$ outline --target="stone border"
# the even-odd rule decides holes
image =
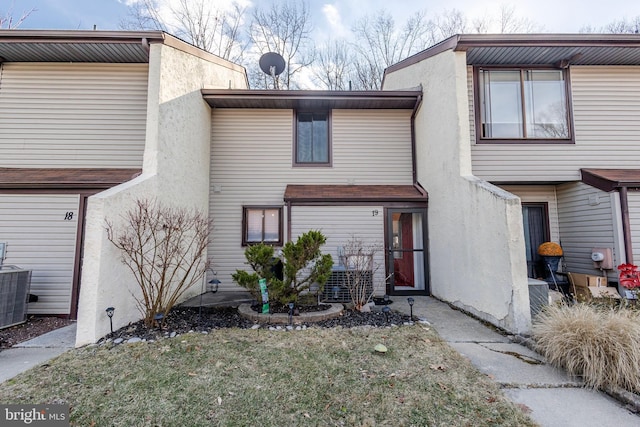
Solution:
[[[244,318],[263,324],[289,324],[289,315],[285,313],[264,314],[253,311],[250,304],[241,304],[238,308],[239,314]],[[324,311],[301,313],[297,316],[293,316],[292,320],[293,324],[310,323],[332,319],[340,316],[344,309],[344,305],[337,303],[330,303],[330,308]]]

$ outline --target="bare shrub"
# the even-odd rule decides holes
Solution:
[[[594,388],[621,387],[632,392],[640,392],[640,315],[638,311],[623,309],[606,309],[586,304],[576,304],[572,306],[563,305],[546,307],[539,315],[533,327],[534,336],[538,349],[552,365],[566,369],[569,374],[582,376],[586,385]]]
[[[206,269],[205,251],[207,247],[210,224],[208,218],[201,212],[179,208],[173,208],[162,205],[156,201],[143,199],[135,201],[135,206],[123,215],[123,224],[117,227],[107,220],[107,237],[122,253],[122,261],[132,272],[141,291],[141,297],[133,295],[148,327],[153,324],[155,314],[161,313],[165,316],[178,301],[185,291],[202,279]]]
[[[375,255],[381,250],[381,245],[374,243],[366,243],[361,239],[354,235],[350,239],[344,246],[344,259],[346,269],[345,274],[346,285],[349,291],[350,297],[355,309],[362,311],[365,306],[371,301],[374,292],[373,285],[373,279],[376,273],[379,269],[380,265],[374,262]]]

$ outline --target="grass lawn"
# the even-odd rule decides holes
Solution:
[[[506,399],[496,385],[448,346],[430,329],[421,325],[390,328],[311,329],[287,332],[260,330],[221,329],[206,335],[194,333],[151,343],[83,348],[68,352],[46,365],[24,373],[2,385],[0,389],[0,403],[69,403],[71,407],[71,425],[87,426],[331,426],[335,425],[362,426],[520,426],[535,425],[518,407]],[[388,353],[376,353],[373,348],[379,343],[387,345]]]

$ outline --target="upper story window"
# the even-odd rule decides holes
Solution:
[[[271,244],[279,246],[283,244],[283,229],[282,207],[278,206],[245,206],[243,209],[243,225],[242,246],[258,243],[262,243]]]
[[[480,104],[478,131],[478,142],[511,142],[518,143],[539,141],[544,142],[571,142],[569,108],[564,70],[552,69],[482,69],[478,69],[478,93]]]
[[[307,166],[326,166],[330,165],[331,159],[330,133],[330,113],[327,111],[314,111],[312,112],[296,111],[296,122],[294,156],[294,165]]]

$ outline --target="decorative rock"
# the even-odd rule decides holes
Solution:
[[[173,332],[171,332],[170,336],[169,334],[170,338],[174,338],[177,334],[175,331]]]
[[[142,342],[142,339],[138,337],[134,337],[127,340],[127,344],[131,344],[135,343]]]
[[[300,326],[296,326],[295,330],[298,331],[302,330],[303,328]]]
[[[274,331],[277,329],[275,327],[271,326],[269,328],[270,331]]]
[[[123,338],[115,338],[117,339],[113,340],[113,343],[117,345],[117,344],[121,344],[124,340]]]
[[[254,330],[257,329],[258,329],[262,326],[259,324],[255,324],[250,328]]]
[[[286,328],[286,330],[290,331],[293,330],[293,326],[289,325],[287,325]]]

